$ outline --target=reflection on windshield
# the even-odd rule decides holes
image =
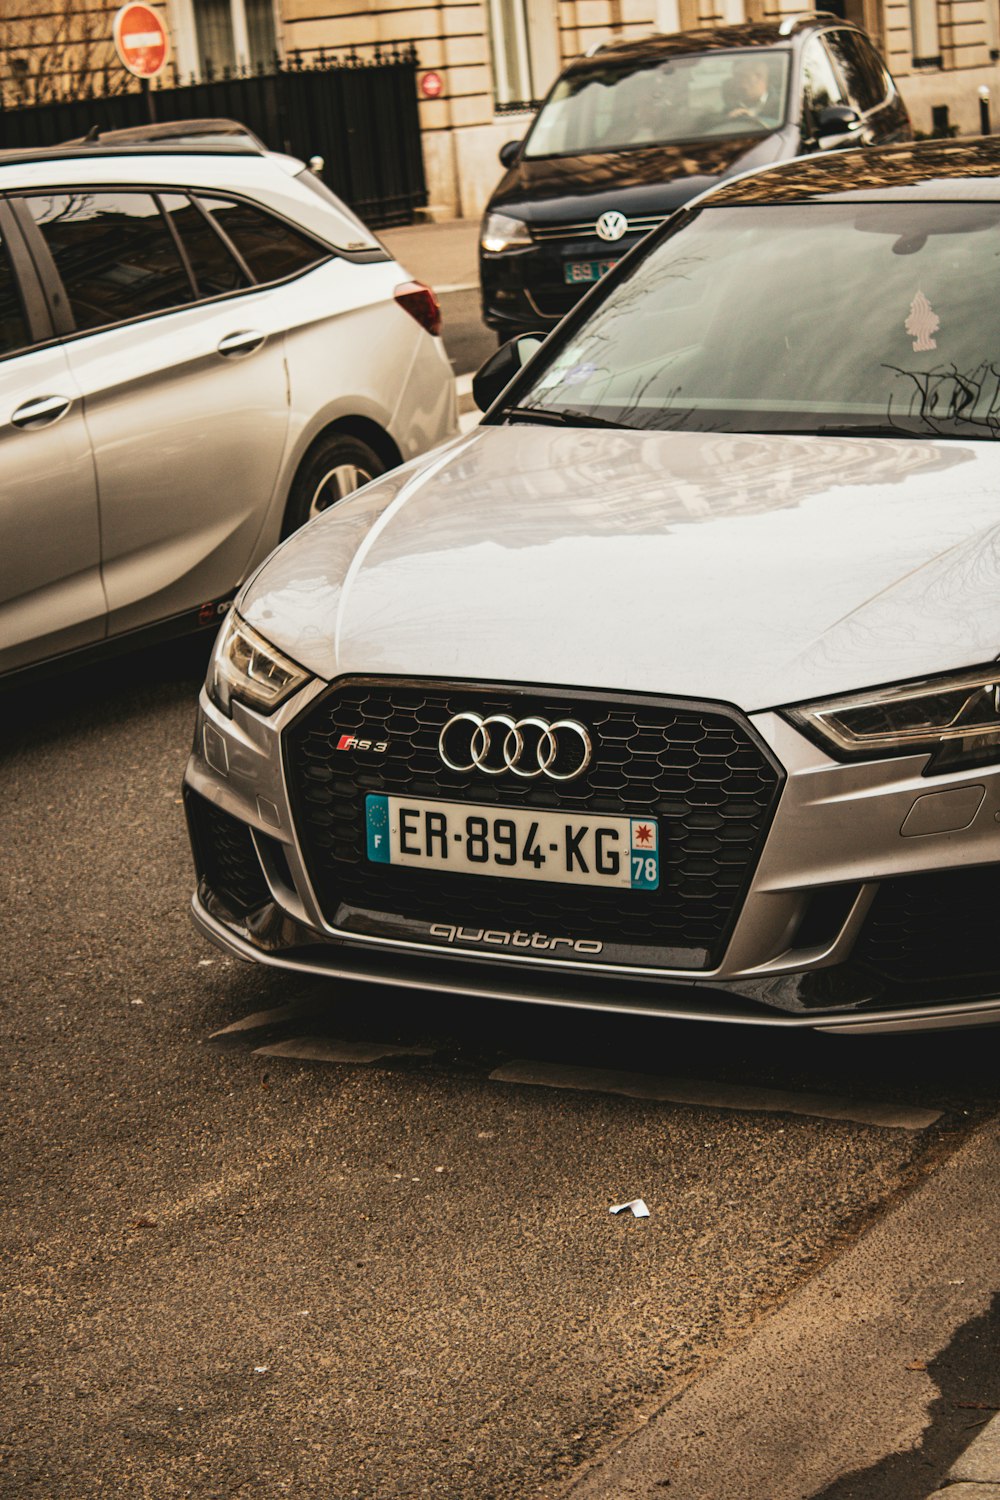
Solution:
[[[709,209],[651,250],[560,350],[520,403],[522,408],[646,429],[760,432],[770,431],[995,437],[1000,431],[1000,364],[993,309],[1000,240],[997,204],[912,203]]]
[[[539,115],[526,145],[526,157],[577,154],[774,131],[784,119],[790,55],[785,51],[760,48],[745,52],[731,50],[662,59],[641,66],[606,63],[561,79]]]

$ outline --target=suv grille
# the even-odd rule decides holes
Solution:
[[[784,776],[744,719],[723,707],[586,693],[346,679],[314,703],[285,732],[285,761],[294,814],[310,878],[327,921],[346,930],[388,933],[427,939],[426,924],[447,923],[474,929],[523,929],[603,942],[602,960],[698,969],[718,962],[756,864]],[[365,797],[370,792],[615,815],[654,816],[660,820],[661,887],[655,892],[601,890],[595,887],[456,875],[369,863],[366,856]],[[464,711],[579,719],[592,730],[594,758],[584,775],[568,783],[449,771],[437,753],[440,730],[454,713]],[[389,742],[385,754],[335,749],[342,734]]]
[[[529,228],[532,238],[538,242],[558,241],[594,237],[596,233],[596,217],[587,221],[549,225],[531,224]],[[646,233],[664,223],[665,215],[643,215],[628,218],[628,227],[626,234],[630,236]],[[602,242],[606,249],[609,242]]]

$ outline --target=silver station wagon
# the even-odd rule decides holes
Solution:
[[[236,589],[281,538],[367,480],[437,444],[456,430],[455,383],[438,334],[440,314],[433,292],[410,279],[367,229],[299,161],[267,152],[251,139],[224,137],[190,141],[89,143],[33,153],[0,152],[0,682],[37,663],[144,636],[218,623]]]

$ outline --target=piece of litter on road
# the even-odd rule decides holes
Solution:
[[[441,1174],[445,1171],[445,1166],[436,1166],[434,1169],[435,1173]]]
[[[620,1214],[629,1209],[635,1218],[644,1218],[650,1216],[650,1211],[642,1197],[621,1204],[610,1206],[609,1212],[614,1215]]]
[[[198,966],[212,966],[216,960],[212,959],[202,959],[198,961]]]
[[[132,999],[129,1003],[133,1006],[144,1006],[145,1002],[141,999]]]
[[[259,1366],[254,1366],[254,1373],[259,1374],[265,1373],[268,1371],[269,1367],[265,1365]]]
[[[909,1371],[919,1372],[923,1372],[927,1370],[927,1365],[925,1361],[919,1360],[914,1360],[906,1364],[905,1368]]]

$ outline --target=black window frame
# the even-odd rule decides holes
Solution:
[[[16,293],[19,301],[27,339],[25,343],[12,349],[0,352],[0,361],[16,358],[35,349],[56,341],[57,337],[39,273],[16,217],[6,196],[0,196],[0,255],[4,255],[10,267]]]
[[[287,283],[309,273],[326,260],[332,258],[343,258],[338,251],[318,240],[315,235],[249,197],[223,189],[218,191],[202,187],[188,190],[189,195],[210,223],[229,251],[235,257],[255,288],[271,287]],[[245,205],[281,226],[286,227],[300,239],[306,240],[323,252],[315,261],[284,276],[263,281],[256,277],[248,263],[221,223],[217,222],[211,212],[199,199],[199,195],[207,199]]]
[[[88,337],[240,297],[294,281],[333,259],[343,258],[338,251],[305,229],[246,194],[206,187],[192,188],[189,184],[93,182],[67,184],[62,182],[9,190],[5,198],[12,218],[34,266],[55,338],[67,341]],[[43,233],[28,207],[28,199],[88,192],[98,194],[135,194],[152,197],[179,254],[193,294],[192,300],[172,307],[133,315],[88,328],[78,328],[64,286]],[[242,203],[274,219],[316,246],[318,260],[281,278],[264,282],[255,278],[242,255],[198,199],[199,192],[206,197]],[[198,295],[198,286],[182,242],[160,200],[165,196],[184,196],[193,203],[249,280],[247,286],[205,297]]]
[[[839,82],[845,106],[849,103],[848,90],[834,55],[825,44],[826,31],[815,29],[804,34],[799,54],[799,116],[801,120],[800,130],[812,140],[815,129],[815,106],[806,93],[806,65],[810,47],[814,45],[818,46],[826,58],[835,80]]]
[[[54,324],[63,338],[80,338],[156,318],[172,315],[197,305],[197,289],[186,258],[181,251],[174,231],[163,211],[156,186],[104,184],[54,184],[11,192],[10,197],[21,231],[31,248],[47,291]],[[67,292],[44,234],[27,205],[30,199],[46,197],[72,196],[76,193],[85,193],[139,196],[152,199],[169,240],[177,252],[192,295],[191,300],[168,307],[140,313],[85,328],[78,327]]]
[[[162,216],[166,219],[190,278],[198,303],[212,302],[236,295],[242,295],[255,289],[259,285],[243,257],[200,202],[194,190],[176,191],[162,188],[156,196]],[[198,278],[181,235],[162,200],[169,197],[183,197],[195,210],[225,251],[234,261],[241,273],[246,279],[247,285],[222,293],[215,293],[209,296],[200,296]]]
[[[836,41],[830,46],[830,39],[839,35],[850,36],[862,54],[867,43],[870,52],[874,53],[865,36],[850,26],[842,25],[835,27],[829,27],[822,34],[831,62],[841,80],[845,95],[852,107],[856,108],[863,118],[884,107],[889,98],[887,83],[888,79],[887,70],[875,53],[883,92],[875,102],[865,106],[852,100],[852,88],[836,49]],[[870,66],[870,61],[862,56],[861,62],[866,71]]]

